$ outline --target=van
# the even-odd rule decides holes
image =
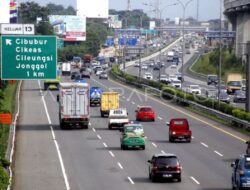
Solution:
[[[233,93],[237,90],[241,90],[242,85],[241,83],[242,79],[242,75],[237,73],[231,73],[227,75],[227,90],[228,94]]]
[[[174,142],[176,139],[181,140],[185,140],[190,143],[191,141],[192,132],[189,128],[189,124],[187,119],[183,118],[173,118],[175,119],[171,119],[170,122],[167,122],[167,126],[169,126],[169,140],[170,142]]]

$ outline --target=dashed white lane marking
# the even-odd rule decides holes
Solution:
[[[104,147],[107,148],[108,147],[106,143],[104,141],[103,143]]]
[[[64,164],[62,156],[59,145],[56,139],[56,138],[52,124],[49,113],[47,107],[46,100],[45,102],[44,96],[42,96],[42,100],[44,107],[48,122],[50,124],[50,128],[52,136],[52,138],[53,138],[57,153],[63,176],[65,185],[66,186],[66,190],[70,190],[70,186],[69,183],[68,178]],[[40,81],[38,81],[39,89],[40,87],[40,93],[41,91],[41,86]]]
[[[128,103],[130,100],[131,99],[127,99]]]
[[[223,157],[223,154],[222,154],[215,150],[214,152],[218,155],[222,157]]]
[[[145,140],[146,139],[149,137],[145,136]]]
[[[193,135],[191,138],[194,139]]]
[[[126,97],[124,96],[121,97],[124,99],[126,99]]]
[[[128,179],[130,182],[130,183],[134,185],[135,184],[131,178],[132,177],[128,177]]]
[[[160,117],[157,118],[160,120],[162,120],[162,118]]]
[[[135,103],[136,102],[132,102],[133,106]]]
[[[204,147],[208,148],[208,145],[202,142],[201,143]]]
[[[157,145],[156,144],[152,142],[151,144],[155,147],[157,147]]]
[[[121,170],[122,168],[123,170],[123,167],[119,161],[118,163],[117,163]]]
[[[199,181],[197,181],[193,176],[189,177],[198,185],[200,185]]]
[[[89,123],[89,127],[90,126],[93,124]]]
[[[109,151],[109,152],[112,157],[116,157],[115,156],[112,151]]]
[[[102,139],[100,135],[98,135],[96,136],[100,139]]]
[[[161,150],[162,155],[163,154],[166,154],[165,151]]]
[[[95,128],[92,128],[93,132],[96,132]]]

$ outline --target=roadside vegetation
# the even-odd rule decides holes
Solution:
[[[119,77],[124,78],[126,83],[134,85],[140,88],[142,84],[146,85],[162,90],[162,94],[161,94],[163,98],[175,100],[178,103],[182,105],[187,105],[185,102],[186,100],[194,102],[212,109],[218,110],[226,114],[228,114],[243,120],[250,122],[250,113],[246,112],[242,109],[233,107],[234,106],[221,102],[219,103],[213,99],[208,98],[200,96],[199,96],[186,92],[180,90],[157,81],[146,80],[141,78],[139,82],[138,77],[131,75],[120,70],[118,65],[114,65],[112,68],[112,72],[113,76],[117,78],[119,80],[118,76]],[[236,125],[238,124],[233,124]]]
[[[5,158],[6,151],[8,143],[10,125],[0,123],[0,190],[6,190],[9,183],[9,177],[7,172],[7,168],[10,164]],[[14,113],[15,105],[15,96],[16,92],[17,84],[9,84],[1,82],[0,95],[0,113]]]
[[[207,75],[210,74],[217,74],[218,76],[219,66],[219,49],[217,49],[212,52],[207,54],[202,55],[200,59],[191,67],[191,70],[195,71],[195,72]],[[234,53],[231,49],[223,49],[222,52],[222,65],[221,63],[222,79],[226,80],[225,79],[227,74],[230,73],[241,73],[245,78],[245,64],[242,64],[242,63],[241,59],[236,58],[235,54]]]

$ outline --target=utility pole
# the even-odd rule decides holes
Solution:
[[[197,13],[196,18],[198,24],[199,16],[199,0],[197,0]]]
[[[218,89],[218,107],[219,105],[218,110],[220,106],[220,101],[221,85],[221,72],[222,56],[222,0],[220,0],[220,35],[219,44],[220,42],[219,49],[219,71],[218,84],[219,82]]]
[[[250,112],[250,41],[248,41],[247,46],[247,56],[246,71],[246,95],[247,99],[245,107],[246,112]]]

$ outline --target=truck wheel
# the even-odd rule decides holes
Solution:
[[[101,113],[101,117],[104,117],[104,113],[102,111]]]
[[[44,84],[44,90],[47,90],[48,89],[48,85],[46,84]]]
[[[66,123],[62,122],[60,124],[60,128],[65,130],[66,128],[67,130],[67,126]]]

